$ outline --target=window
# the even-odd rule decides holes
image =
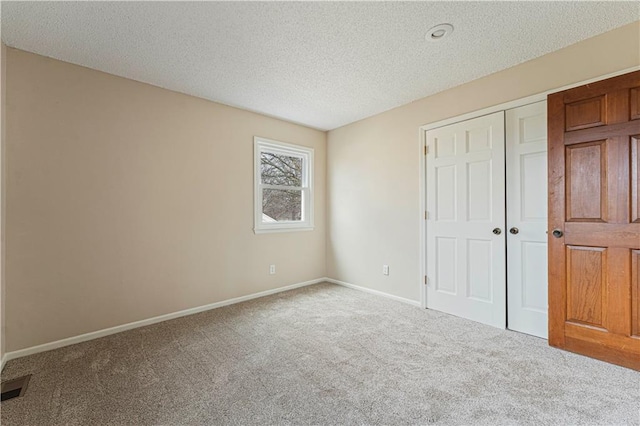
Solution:
[[[255,184],[254,196],[255,200],[255,233],[292,231],[313,229],[313,149],[256,137],[254,138]]]

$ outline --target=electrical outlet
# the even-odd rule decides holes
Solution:
[[[269,274],[272,275],[276,274],[276,266],[274,265],[270,265],[269,270]]]
[[[389,266],[387,265],[383,265],[383,271],[382,271],[384,275],[389,275]]]

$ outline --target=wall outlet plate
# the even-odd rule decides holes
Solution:
[[[274,275],[276,272],[276,266],[274,265],[270,265],[269,269],[269,273],[270,275]]]
[[[385,275],[389,275],[389,266],[387,265],[383,265],[383,274]]]

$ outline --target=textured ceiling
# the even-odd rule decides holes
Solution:
[[[10,46],[192,95],[262,113],[325,130],[338,127],[517,64],[640,19],[640,2],[242,2],[3,2],[1,6],[2,40]],[[425,34],[430,27],[444,22],[453,24],[455,29],[451,36],[438,42],[426,41]]]

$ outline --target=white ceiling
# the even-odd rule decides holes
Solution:
[[[640,2],[294,2],[3,2],[1,6],[2,40],[10,46],[170,89],[325,130],[332,129],[512,66],[631,22],[640,19]],[[451,36],[438,42],[426,41],[425,34],[430,27],[441,23],[452,23],[455,29]]]

